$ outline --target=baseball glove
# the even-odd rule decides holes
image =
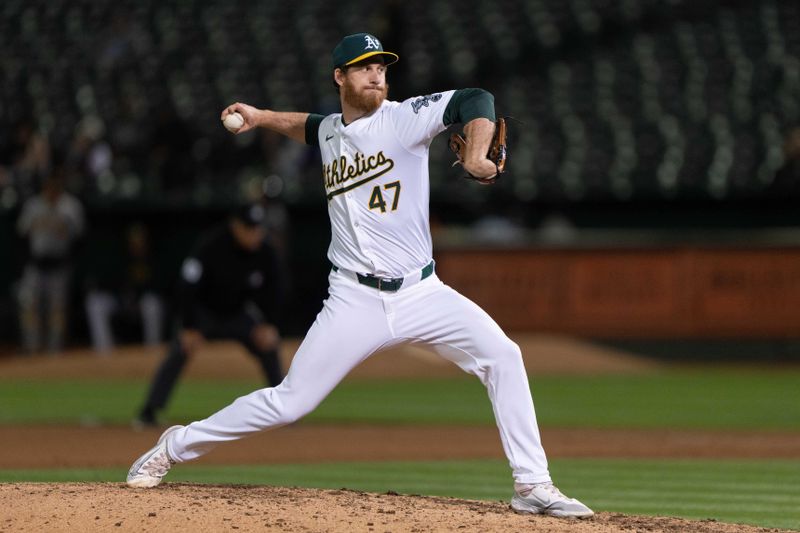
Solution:
[[[507,158],[507,139],[506,122],[504,118],[497,118],[495,132],[486,157],[495,164],[497,171],[496,175],[490,178],[479,178],[468,173],[464,177],[468,179],[473,179],[485,184],[490,184],[495,182],[500,175],[504,172]],[[463,165],[466,148],[466,139],[462,134],[454,133],[450,136],[449,147],[455,154],[457,159],[452,166],[459,164]]]

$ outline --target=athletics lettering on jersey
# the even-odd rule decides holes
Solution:
[[[331,164],[323,165],[323,175],[327,196],[329,200],[338,194],[351,190],[388,172],[394,168],[394,161],[386,157],[382,150],[376,154],[368,156],[357,152],[352,162],[348,162],[348,158],[344,156],[333,160]],[[368,177],[341,188],[336,187],[372,171],[376,171]]]
[[[437,93],[437,94],[423,96],[413,101],[411,105],[413,110],[415,114],[418,114],[420,108],[424,106],[424,107],[428,107],[430,102],[438,102],[442,98],[442,94]]]

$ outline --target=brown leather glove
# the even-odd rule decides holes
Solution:
[[[472,179],[484,183],[494,183],[499,176],[504,172],[507,158],[507,139],[506,122],[504,118],[497,118],[495,132],[489,150],[486,157],[493,162],[497,169],[497,174],[490,178],[479,178],[468,173],[464,177],[468,179]],[[466,139],[462,134],[454,133],[450,136],[449,147],[455,154],[457,158],[453,165],[459,164],[463,165],[466,148]]]

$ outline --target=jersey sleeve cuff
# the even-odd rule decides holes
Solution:
[[[477,118],[486,118],[492,121],[496,120],[494,105],[494,96],[489,92],[479,88],[470,88],[455,91],[445,111],[443,119],[446,126],[459,123],[466,123]]]
[[[305,123],[305,143],[312,146],[319,146],[318,131],[321,123],[324,118],[324,116],[316,114],[309,114]]]

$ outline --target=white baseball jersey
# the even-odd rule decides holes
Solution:
[[[373,113],[344,126],[341,114],[328,115],[320,124],[318,135],[323,165],[323,176],[333,237],[328,252],[328,259],[338,267],[357,272],[374,274],[381,277],[402,277],[421,269],[431,261],[432,249],[429,221],[429,193],[428,150],[434,137],[445,129],[443,115],[454,90],[410,99],[400,102],[386,101]]]

